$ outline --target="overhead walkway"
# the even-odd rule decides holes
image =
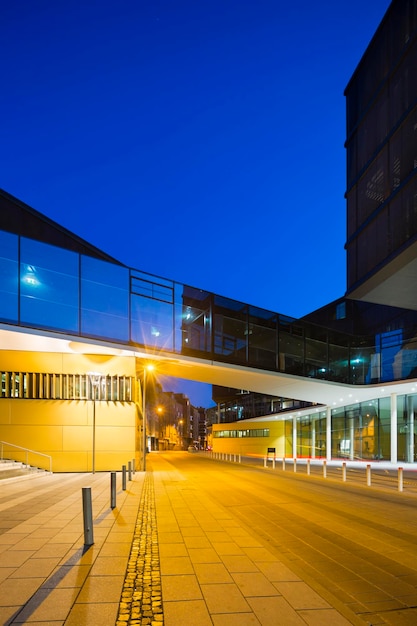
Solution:
[[[355,336],[322,327],[133,269],[99,257],[95,248],[90,252],[85,243],[83,253],[32,239],[0,229],[0,327],[2,347],[6,348],[20,343],[51,346],[54,339],[70,351],[84,351],[86,345],[95,345],[97,349],[118,351],[163,360],[165,373],[205,382],[264,392],[319,403],[330,403],[352,394],[360,400],[369,396],[368,389],[373,397],[372,386],[405,381],[414,377],[417,364],[416,340],[411,332],[397,331],[375,336]]]
[[[341,445],[354,436],[363,443],[363,427],[372,423],[363,419],[363,402],[376,402],[377,429],[369,437],[378,435],[392,462],[396,462],[399,449],[406,449],[405,459],[414,462],[414,405],[416,401],[417,347],[412,323],[409,331],[392,326],[391,331],[375,335],[355,335],[290,317],[127,267],[12,197],[0,191],[0,348],[7,350],[135,357],[138,369],[141,361],[158,361],[159,373],[205,383],[248,390],[317,404],[326,412],[320,416],[327,458]],[[286,417],[292,420],[292,452],[295,457],[298,424],[308,412]],[[308,438],[317,434],[313,426],[307,425]],[[347,409],[355,404],[357,409],[351,415]],[[332,412],[341,407],[347,407],[337,415]]]

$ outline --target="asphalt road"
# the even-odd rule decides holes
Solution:
[[[325,478],[318,472],[307,475],[306,470],[280,471],[214,460],[203,453],[168,453],[159,453],[193,488],[222,505],[302,579],[324,596],[336,608],[343,606],[366,625],[388,624],[403,626],[417,626],[417,491],[412,489],[407,490],[407,484],[415,483],[413,476],[407,478],[404,493],[398,493],[395,474],[384,473],[372,480],[372,487],[367,486],[364,475],[348,474],[347,482],[341,482],[340,470]]]

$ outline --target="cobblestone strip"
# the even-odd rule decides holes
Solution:
[[[162,626],[164,622],[162,599],[160,567],[153,477],[151,473],[147,473],[145,477],[131,552],[129,558],[126,575],[122,591],[118,617],[115,626]]]

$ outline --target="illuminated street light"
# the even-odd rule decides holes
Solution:
[[[101,373],[93,372],[88,372],[88,377],[89,375],[92,390],[93,402],[93,430],[92,453],[92,473],[95,474],[95,458],[96,452],[95,448],[96,432],[96,415],[95,406],[96,396],[97,390],[100,386],[102,375]]]

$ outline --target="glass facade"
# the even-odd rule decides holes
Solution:
[[[0,321],[13,322],[18,319],[18,288],[19,284],[18,267],[18,246],[19,240],[17,236],[0,230]]]
[[[239,446],[233,447],[233,440],[247,436],[260,436],[270,438],[266,443],[261,443],[252,454],[263,457],[270,445],[280,451],[277,456],[289,459],[313,459],[331,461],[362,462],[413,463],[417,462],[417,431],[415,415],[417,408],[417,394],[410,384],[413,393],[370,400],[332,409],[323,407],[294,412],[286,416],[280,414],[278,423],[274,418],[269,423],[270,429],[257,429],[251,424],[251,430],[239,430],[236,421],[228,428],[217,423],[213,425],[213,440],[227,440],[231,443],[226,451],[233,453],[241,451]],[[277,432],[277,424],[282,424],[281,429]],[[265,421],[268,416],[262,416],[261,421]]]
[[[417,231],[417,83],[415,79],[417,68],[417,12],[414,0],[394,0],[388,9],[387,19],[383,20],[346,90],[347,108],[347,240],[348,291],[362,282],[405,247],[416,240]]]
[[[396,462],[413,463],[417,461],[415,412],[417,399],[417,394],[395,396],[397,412],[396,423],[392,418],[390,397],[371,400],[330,410],[330,435],[331,449],[327,450],[326,442],[327,422],[326,411],[315,409],[314,413],[296,417],[296,458],[326,459],[353,461],[392,461],[392,436],[396,438]],[[292,458],[293,446],[293,417],[291,416],[285,423],[286,452]]]
[[[127,268],[82,255],[81,259],[80,286],[81,297],[80,326],[82,335],[93,336],[120,341],[129,341],[129,307],[128,303],[129,285],[129,272]]]
[[[54,331],[89,338],[99,338],[122,344],[280,372],[306,377],[353,384],[366,384],[406,379],[417,376],[417,338],[412,328],[358,337],[322,327],[317,324],[292,318],[99,259],[0,231],[0,320],[4,323]]]
[[[78,318],[79,314],[78,257],[69,251],[22,237],[20,241],[20,281],[19,315],[21,323],[57,330],[67,330],[75,333],[79,327]]]

